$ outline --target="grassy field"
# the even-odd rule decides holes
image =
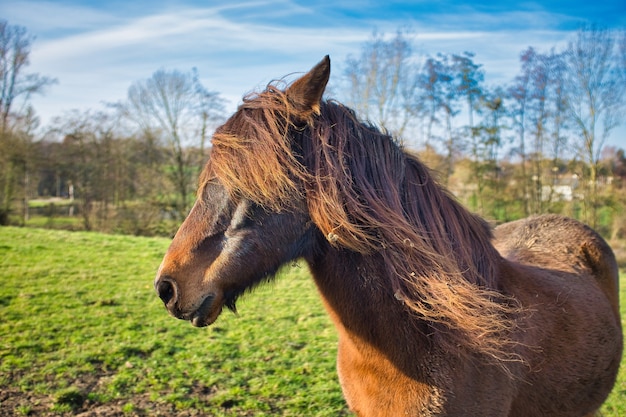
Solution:
[[[239,317],[227,312],[210,328],[198,329],[168,316],[151,288],[154,274],[168,243],[167,239],[133,237],[19,228],[0,228],[0,417],[19,415],[144,416],[200,415],[221,416],[348,416],[335,371],[336,335],[324,311],[305,267],[292,266],[274,283],[260,288],[238,304]],[[626,369],[622,369],[613,393],[603,408],[603,416],[626,416]]]

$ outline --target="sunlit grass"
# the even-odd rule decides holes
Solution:
[[[621,417],[626,416],[626,358],[623,354],[622,361],[616,383],[610,395],[602,408],[602,417]],[[622,271],[620,275],[620,308],[622,320],[622,325],[626,330],[626,274]]]
[[[304,415],[335,416],[347,413],[335,371],[336,336],[305,267],[293,267],[275,282],[258,289],[253,296],[244,297],[238,305],[240,317],[226,311],[212,328],[198,329],[168,316],[152,287],[154,274],[169,241],[164,239],[0,227],[0,385],[52,398],[55,412],[70,412],[84,402],[103,403],[128,397],[126,408],[133,409],[133,396],[147,395],[153,403],[168,402],[177,408],[203,410],[217,416],[260,415]]]

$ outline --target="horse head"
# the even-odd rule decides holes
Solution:
[[[254,165],[252,159],[265,158],[255,147],[255,123],[262,123],[262,113],[266,110],[261,97],[248,99],[225,124],[215,131],[212,155],[202,174],[196,202],[177,232],[159,268],[154,284],[156,291],[170,313],[179,319],[190,320],[194,326],[207,326],[215,321],[225,306],[234,310],[237,297],[265,279],[271,278],[283,264],[305,255],[312,247],[316,230],[308,214],[298,175],[285,170],[281,161],[257,161]],[[330,61],[327,57],[308,73],[297,80],[283,93],[284,113],[277,118],[283,121],[273,127],[283,139],[291,134],[295,126],[304,122],[319,111],[320,101],[330,73]],[[285,149],[285,156],[291,158],[293,153],[291,149]],[[275,143],[279,138],[269,138]]]

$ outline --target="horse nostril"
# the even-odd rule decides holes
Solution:
[[[170,280],[166,279],[160,279],[156,286],[156,290],[159,296],[166,306],[173,298],[174,298],[176,294],[175,290],[174,285]]]

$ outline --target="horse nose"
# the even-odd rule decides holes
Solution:
[[[176,301],[177,294],[176,285],[174,281],[170,278],[166,277],[158,277],[155,283],[155,288],[157,293],[166,306],[172,302]]]

